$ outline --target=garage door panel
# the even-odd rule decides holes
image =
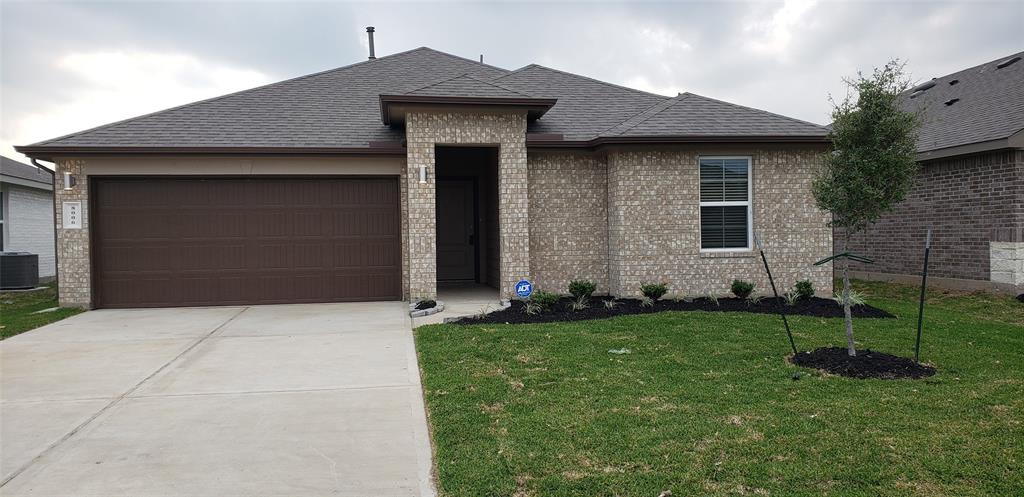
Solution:
[[[392,300],[401,298],[401,268],[397,179],[355,178],[294,179],[290,178],[184,179],[177,178],[95,178],[93,188],[94,278],[97,307],[128,307],[198,305],[217,305],[364,300]]]

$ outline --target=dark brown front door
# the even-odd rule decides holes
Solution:
[[[475,213],[475,183],[471,180],[438,180],[436,188],[436,219],[437,281],[473,281],[476,277],[476,238],[474,226]]]
[[[398,181],[392,178],[259,178],[197,179],[151,178],[93,178],[91,185],[94,304],[98,307],[155,307],[384,300],[401,299],[401,271]]]

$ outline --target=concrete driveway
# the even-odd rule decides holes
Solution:
[[[2,496],[39,495],[155,496],[160,495],[341,495],[364,496],[433,495],[430,446],[406,303],[375,303],[91,311],[0,342],[0,464]]]

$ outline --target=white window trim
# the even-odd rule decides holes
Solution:
[[[698,187],[698,235],[697,239],[700,253],[742,252],[752,251],[753,231],[753,212],[752,208],[753,200],[752,194],[753,176],[753,160],[751,156],[705,155],[699,155],[697,159]],[[736,201],[704,202],[700,200],[700,163],[701,159],[743,159],[747,161],[747,178],[748,188],[747,195],[748,199],[744,202]],[[700,217],[700,207],[712,207],[735,206],[747,206],[747,247],[716,248],[703,248],[700,233],[701,222]]]

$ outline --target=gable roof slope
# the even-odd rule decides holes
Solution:
[[[532,64],[490,80],[505,87],[541,98],[555,98],[559,102],[541,119],[530,124],[529,132],[560,134],[567,140],[587,140],[595,138],[602,132],[651,107],[668,99],[667,97],[624,87],[582,76]]]
[[[397,141],[403,138],[402,132],[385,126],[380,120],[378,95],[382,93],[399,93],[459,74],[484,77],[493,77],[503,74],[505,70],[422,47],[413,50],[185,105],[42,142],[29,146],[136,147],[244,147],[318,148],[366,147],[372,141]]]
[[[921,113],[922,121],[917,144],[919,153],[927,153],[949,148],[1006,139],[1024,130],[1024,60],[1019,60],[1001,68],[997,67],[1000,63],[1024,56],[1024,51],[935,79],[934,85],[914,95],[913,89],[903,94],[902,103],[904,110]]]
[[[690,93],[683,93],[649,109],[605,132],[601,136],[759,136],[802,137],[823,137],[828,135],[828,129],[819,125]]]

